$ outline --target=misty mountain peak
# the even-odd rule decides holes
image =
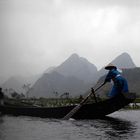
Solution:
[[[128,53],[125,52],[123,53],[114,59],[111,63],[115,64],[117,67],[122,68],[135,68],[136,66],[133,61],[131,57]]]
[[[75,53],[73,54],[68,58],[71,59],[78,59],[79,57],[79,55]]]
[[[75,53],[71,55],[68,59],[63,62],[60,66],[65,65],[70,65],[70,62],[72,66],[73,64],[75,67],[75,63],[77,66],[77,64],[81,64],[81,65],[85,64],[89,64],[89,63],[93,65],[95,66],[93,67],[97,67],[95,65],[89,62],[86,58],[82,57],[81,57],[77,54]]]
[[[80,61],[80,58],[78,54],[75,53],[73,54],[65,61],[63,61],[65,62],[60,65],[66,64],[65,65],[69,63],[71,63],[75,62]]]
[[[130,55],[126,52],[125,52],[121,54],[115,59],[120,58],[120,59],[125,58],[126,59],[127,58],[131,58]]]
[[[96,74],[94,73],[97,73],[97,69],[95,65],[91,63],[86,59],[82,57],[80,57],[76,54],[75,53],[73,54],[59,66],[54,70],[61,74],[68,77],[71,76],[73,76],[82,80],[86,82],[89,81],[93,80]],[[93,77],[91,76],[88,75],[93,75]]]
[[[109,63],[111,63],[117,66],[117,68],[122,69],[124,69],[135,68],[136,66],[133,61],[131,57],[128,53],[125,52],[121,54],[112,61]],[[102,68],[98,73],[98,77],[100,77],[104,75],[105,73],[106,75],[106,72],[104,68]]]

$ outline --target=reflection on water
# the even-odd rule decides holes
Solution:
[[[45,139],[50,140],[123,140],[127,139],[132,140],[139,140],[140,132],[140,122],[139,117],[137,117],[133,115],[128,112],[122,112],[124,113],[119,112],[121,119],[120,118],[115,116],[109,117],[105,117],[104,119],[88,120],[70,120],[68,121],[64,120],[50,119],[31,117],[22,117],[24,116],[19,117],[5,116],[0,117],[0,140],[16,140],[14,139],[21,140],[41,140]],[[135,113],[135,115],[139,116],[140,112],[140,111]],[[127,115],[130,115],[130,118],[127,118]]]
[[[3,120],[2,116],[0,116],[0,140],[3,140],[3,126],[2,125],[4,121]]]
[[[136,127],[132,122],[128,121],[115,118],[107,117],[106,118],[104,121],[103,123],[102,121],[102,126],[104,126],[104,128],[111,128],[106,130],[105,131],[106,137],[109,138],[119,138],[117,139],[122,138],[129,138],[129,136],[133,136],[134,132],[135,134],[136,128]]]
[[[86,126],[88,130],[90,128],[91,131],[91,128],[97,128],[92,130],[94,130],[94,133],[89,132],[90,136],[91,137],[95,138],[95,135],[101,137],[99,138],[108,139],[122,139],[120,138],[124,139],[126,139],[124,138],[129,139],[130,135],[131,137],[135,134],[136,128],[135,124],[129,121],[121,119],[110,117],[104,117],[106,118],[94,120],[90,121],[92,120],[87,121],[89,120],[83,121],[74,121],[73,124],[75,124],[77,126],[82,128],[82,127]],[[95,133],[96,131],[96,135]]]

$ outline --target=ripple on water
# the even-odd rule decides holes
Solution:
[[[103,118],[105,119],[87,120],[67,120],[69,121],[63,120],[51,119],[32,117],[24,117],[22,116],[18,117],[8,116],[4,116],[0,118],[0,140],[16,140],[14,139],[21,140],[44,140],[42,139],[52,140],[97,140],[120,139],[124,140],[127,139],[139,140],[140,132],[140,111],[120,111],[115,113],[114,113],[109,117]]]

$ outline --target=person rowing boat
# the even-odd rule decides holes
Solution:
[[[127,93],[129,92],[127,80],[125,79],[117,69],[117,67],[112,64],[110,64],[106,66],[105,69],[108,70],[109,70],[109,71],[105,79],[104,83],[111,82],[111,80],[112,80],[114,84],[111,91],[109,92],[108,96],[111,98],[117,95],[118,94],[123,93]]]

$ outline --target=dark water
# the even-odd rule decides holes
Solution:
[[[1,116],[0,119],[0,140],[139,140],[140,138],[140,111],[119,111],[109,116],[104,119],[88,120],[67,120],[69,121],[50,119],[46,119],[31,117],[27,117],[19,116],[21,117],[5,116]]]

